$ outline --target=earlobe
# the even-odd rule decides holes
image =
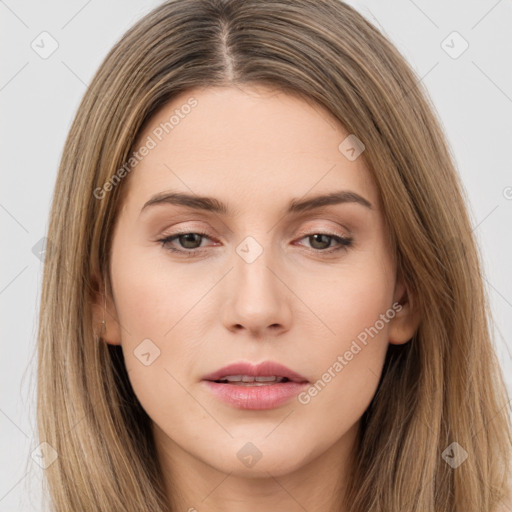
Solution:
[[[401,305],[395,309],[396,313],[394,317],[390,322],[389,329],[389,343],[397,345],[404,344],[411,340],[418,328],[420,321],[420,315],[415,302],[413,295],[402,282],[398,282],[395,290],[394,303]]]
[[[93,326],[94,332],[100,339],[109,344],[114,345],[121,345],[120,331],[114,304],[110,296],[107,296],[105,285],[103,280],[95,278],[95,282],[98,283],[97,290],[101,290],[96,293],[93,308]]]

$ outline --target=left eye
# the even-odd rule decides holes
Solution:
[[[312,246],[315,251],[324,252],[328,253],[343,249],[346,249],[352,245],[352,238],[346,237],[342,237],[338,235],[323,233],[315,233],[302,237],[309,239],[311,243],[315,244],[319,243],[320,247],[315,247],[313,244]],[[332,241],[336,242],[338,245],[334,247],[330,247]],[[327,247],[323,246],[327,243]],[[326,248],[330,250],[322,250]]]
[[[171,235],[159,240],[163,247],[173,252],[193,255],[194,253],[202,250],[201,247],[202,238],[210,238],[206,233],[196,232],[187,232]],[[305,236],[298,240],[307,239],[312,243],[313,252],[318,252],[329,253],[340,250],[346,249],[352,245],[353,239],[346,237],[342,237],[338,235],[325,233],[313,233]],[[171,247],[170,244],[178,239],[182,248]],[[331,247],[331,241],[336,242],[337,246]]]

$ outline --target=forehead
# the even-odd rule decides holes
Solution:
[[[147,148],[132,172],[128,183],[127,200],[139,202],[147,200],[150,195],[170,189],[193,193],[215,195],[229,203],[257,200],[264,197],[266,202],[287,201],[291,197],[303,196],[309,192],[325,192],[331,189],[349,189],[366,196],[375,205],[378,201],[377,194],[362,157],[350,160],[342,150],[349,134],[333,115],[321,106],[297,96],[263,86],[253,86],[242,89],[235,87],[216,87],[192,89],[179,95],[159,110],[147,124],[137,141],[135,149]]]

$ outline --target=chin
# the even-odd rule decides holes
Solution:
[[[269,474],[276,477],[288,474],[295,471],[307,462],[309,452],[304,453],[304,446],[299,453],[295,442],[285,447],[282,443],[260,442],[248,436],[243,441],[237,440],[232,448],[222,449],[220,454],[211,461],[204,461],[220,471],[244,478],[268,478]],[[232,457],[225,455],[232,452]],[[312,446],[311,455],[314,450]]]

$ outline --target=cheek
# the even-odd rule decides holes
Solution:
[[[315,287],[315,291],[310,294],[312,307],[328,328],[330,333],[326,336],[329,346],[339,351],[349,348],[350,342],[360,335],[363,339],[365,330],[371,328],[380,318],[391,307],[394,289],[394,274],[392,266],[386,253],[376,248],[372,251],[360,251],[353,259],[350,264],[336,270],[329,274],[329,279],[322,280],[323,286],[318,282],[309,284]],[[385,338],[388,330],[388,323],[379,322],[377,327],[379,331],[377,338]]]
[[[392,305],[394,278],[391,265],[376,251],[360,258],[358,264],[350,267],[349,271],[339,273],[321,293],[311,294],[315,299],[311,304],[313,309],[318,312],[328,330],[321,329],[325,334],[319,341],[322,348],[311,353],[311,365],[316,371],[316,383],[304,397],[303,403],[313,407],[329,407],[334,416],[338,415],[341,422],[348,418],[359,417],[364,411],[375,393],[382,369],[389,341],[388,336],[389,322],[394,316]]]
[[[122,239],[118,239],[118,244],[113,247],[111,265],[111,270],[117,318],[120,325],[123,354],[127,371],[136,396],[151,417],[161,417],[163,413],[163,397],[171,397],[174,402],[180,403],[178,410],[182,411],[191,404],[179,383],[181,379],[178,375],[173,379],[175,372],[190,350],[190,336],[186,334],[187,317],[192,307],[205,294],[204,286],[191,286],[190,282],[186,283],[182,272],[169,272],[169,267],[163,267],[161,261],[150,261],[147,249],[131,247],[129,251],[123,251]]]
[[[112,276],[114,288],[117,317],[122,327],[122,336],[123,344],[130,344],[139,342],[146,337],[162,341],[168,339],[174,335],[174,328],[206,291],[201,283],[191,282],[186,273],[174,270],[167,264],[164,258],[148,257],[149,249],[133,247],[125,253],[120,250],[112,253]]]

